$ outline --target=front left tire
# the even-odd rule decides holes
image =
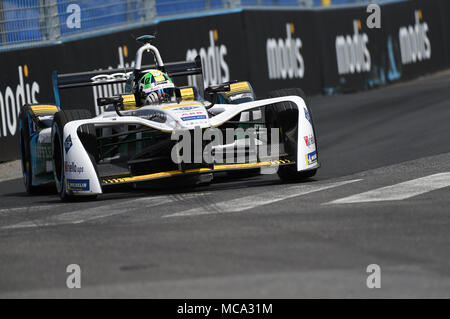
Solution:
[[[65,149],[63,137],[64,128],[67,123],[78,120],[90,119],[92,118],[91,113],[87,110],[70,110],[66,111],[61,111],[55,114],[52,126],[52,132],[53,168],[54,175],[57,191],[62,201],[86,200],[87,199],[91,200],[96,198],[96,195],[90,196],[82,196],[78,197],[74,196],[67,191],[64,164],[64,155]],[[94,165],[96,167],[97,152],[96,145],[96,136],[95,127],[92,125],[82,125],[78,131],[78,135]]]

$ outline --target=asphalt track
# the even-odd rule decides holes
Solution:
[[[316,123],[322,168],[315,178],[305,183],[282,185],[275,176],[264,176],[236,181],[224,180],[214,185],[170,194],[146,190],[107,193],[97,201],[63,205],[52,193],[30,197],[25,194],[20,179],[0,183],[0,297],[83,297],[214,298],[411,297],[450,297],[450,127],[450,74],[444,73],[390,87],[340,96],[312,98],[311,105]],[[66,288],[66,266],[77,263],[82,269],[82,289]],[[381,289],[368,289],[366,269],[371,263],[381,266]]]

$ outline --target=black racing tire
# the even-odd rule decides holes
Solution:
[[[20,108],[19,121],[19,143],[21,155],[21,161],[23,176],[24,185],[27,193],[31,195],[37,193],[40,187],[36,186],[33,186],[33,177],[31,155],[30,144],[29,115],[31,110],[29,105],[25,105]]]
[[[77,197],[67,193],[64,183],[65,179],[64,162],[64,152],[63,129],[67,123],[78,120],[91,119],[92,117],[91,113],[87,110],[70,110],[66,111],[61,111],[55,114],[52,126],[52,132],[53,170],[57,191],[62,201],[70,201],[92,199],[94,199],[98,196],[83,196]],[[94,125],[82,125],[78,131],[78,135],[90,158],[97,171],[96,162],[99,156],[96,144],[96,133]]]
[[[289,102],[281,102],[267,107],[265,111],[265,120],[267,128],[280,128],[280,139],[284,142],[286,149],[289,154],[295,154],[295,159],[297,152],[297,139],[298,125],[297,120],[299,111],[293,103]],[[298,182],[315,176],[317,172],[317,169],[306,171],[298,172],[296,163],[292,165],[288,165],[280,166],[278,170],[278,177],[284,182]],[[287,96],[300,96],[305,102],[306,106],[311,118],[311,122],[314,123],[306,94],[299,88],[292,88],[288,89],[282,89],[270,92],[267,98],[275,98]],[[314,124],[313,125],[314,135],[316,136],[314,128]]]

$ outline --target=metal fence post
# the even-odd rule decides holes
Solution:
[[[156,15],[156,0],[139,0],[136,2],[136,6],[142,10],[138,10],[139,19],[142,21],[151,21],[155,19]]]
[[[309,8],[314,6],[313,0],[298,0],[298,2],[299,6],[304,7],[309,7]]]
[[[132,0],[125,0],[126,4],[127,21],[128,22],[129,22],[134,20],[132,9]]]
[[[3,5],[3,0],[0,0],[0,26],[1,42],[4,46],[6,44],[7,40],[6,30],[5,25],[5,19]]]
[[[228,8],[236,8],[241,7],[241,0],[226,0],[223,2],[225,7]]]
[[[59,17],[58,13],[57,0],[39,0],[39,23],[41,31],[41,37],[45,40],[56,40],[60,38]]]

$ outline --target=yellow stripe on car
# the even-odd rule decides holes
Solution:
[[[219,165],[215,165],[213,169],[212,168],[208,168],[192,169],[184,171],[177,170],[173,171],[162,172],[145,175],[129,177],[118,178],[108,179],[103,179],[102,182],[105,185],[110,185],[122,183],[127,183],[147,181],[161,178],[174,176],[179,175],[197,173],[205,173],[217,171],[223,171],[242,168],[251,168],[269,166],[275,166],[281,164],[288,164],[292,162],[289,160],[285,160],[281,161],[270,161],[255,163],[233,164]]]

